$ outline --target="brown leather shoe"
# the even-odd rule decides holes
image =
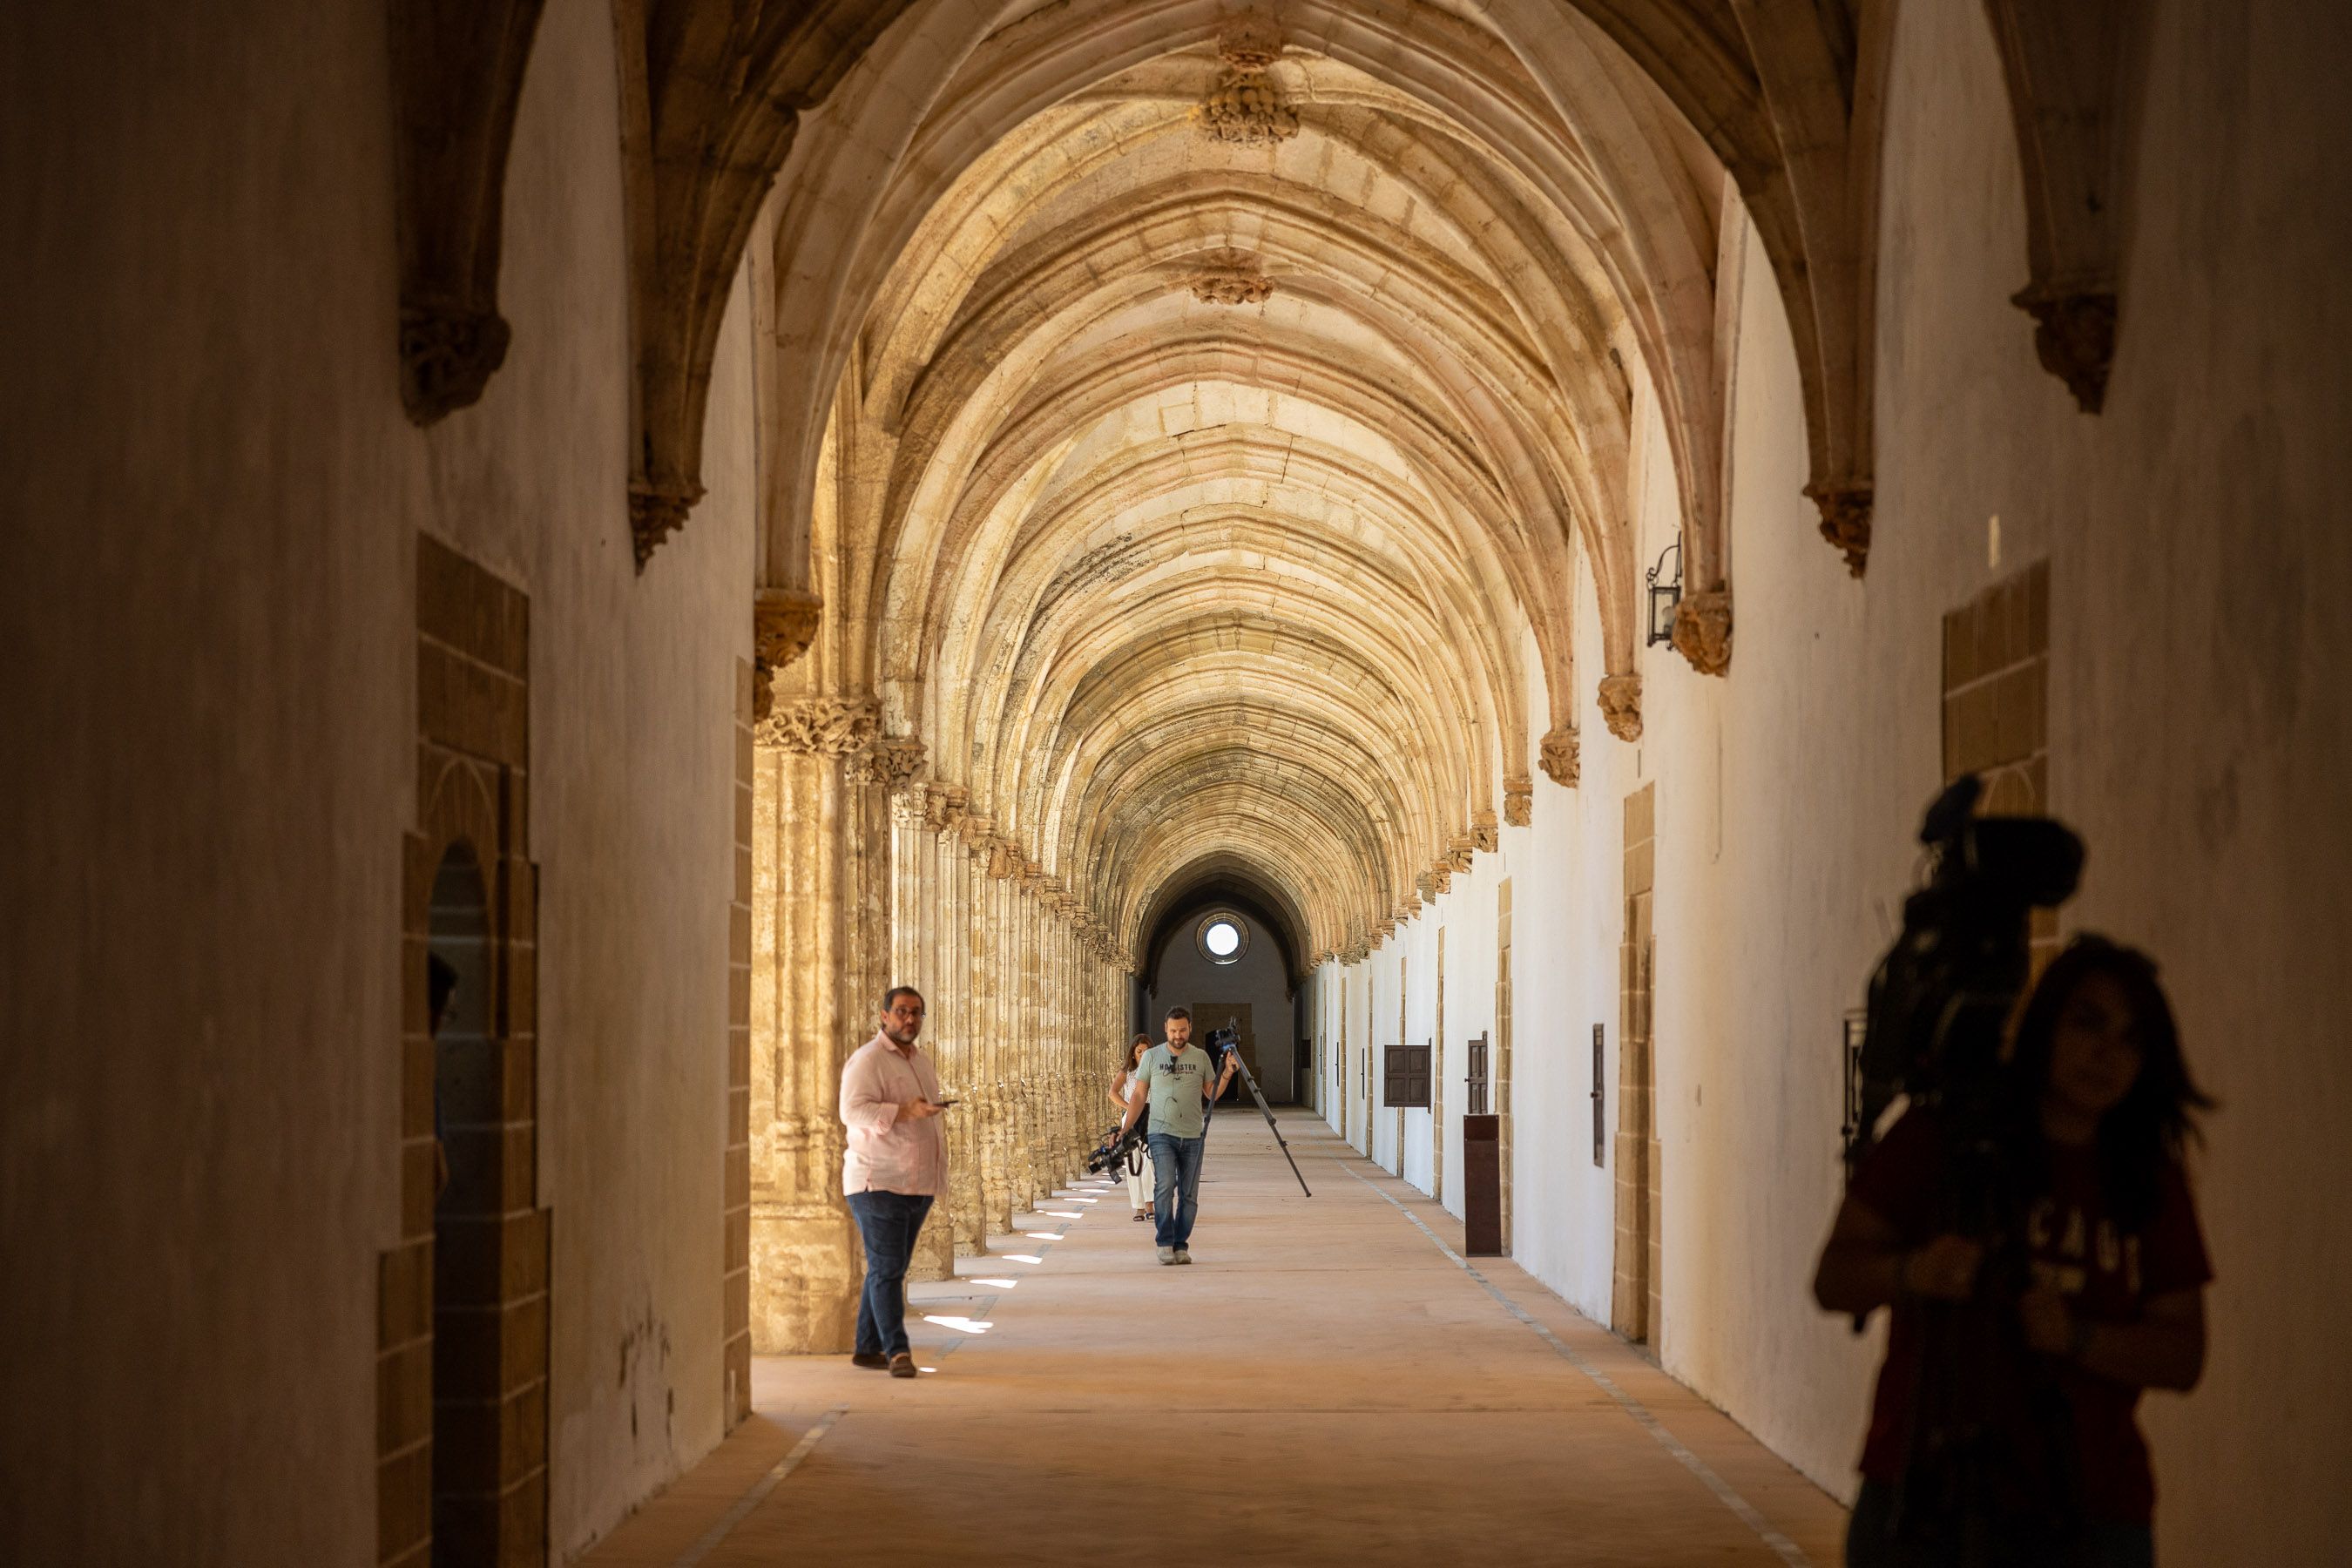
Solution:
[[[873,1369],[885,1369],[890,1365],[889,1358],[880,1353],[871,1353],[858,1352],[852,1355],[851,1360],[854,1366]]]
[[[918,1374],[918,1370],[909,1352],[898,1352],[888,1358],[887,1365],[890,1375],[896,1378],[915,1378]]]

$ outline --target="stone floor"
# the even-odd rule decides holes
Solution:
[[[915,1287],[910,1314],[922,1375],[912,1383],[851,1367],[845,1358],[765,1358],[755,1371],[757,1412],[715,1454],[629,1520],[585,1559],[596,1568],[724,1568],[751,1564],[1191,1563],[1316,1563],[1837,1564],[1844,1510],[1727,1419],[1504,1259],[1459,1260],[1459,1223],[1295,1111],[1283,1124],[1315,1196],[1303,1196],[1260,1118],[1222,1113],[1213,1132],[1192,1267],[1162,1268],[1118,1187],[1071,1189],[950,1281]]]

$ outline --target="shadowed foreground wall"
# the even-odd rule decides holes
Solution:
[[[397,400],[390,126],[382,4],[253,0],[196,11],[103,0],[14,8],[0,37],[0,149],[12,257],[0,459],[13,481],[4,643],[13,757],[4,784],[7,1088],[0,1096],[0,1314],[13,1352],[0,1376],[0,1560],[27,1563],[352,1564],[374,1561],[375,1253],[398,1235],[401,835],[416,825],[415,538],[436,536],[530,598],[530,851],[541,868],[538,1198],[553,1212],[550,1533],[560,1561],[720,1435],[720,1234],[736,661],[749,655],[749,365],[740,296],[714,391],[707,502],[639,578],[624,504],[627,396],[612,15],[593,0],[551,3],[527,77],[509,182],[502,300],[514,346],[482,403],[420,434]]]

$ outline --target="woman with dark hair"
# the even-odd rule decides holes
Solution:
[[[1153,1219],[1152,1194],[1140,1156],[1131,1154],[1128,1159],[1125,1174],[1135,1222]],[[1152,1046],[1149,1034],[1138,1033],[1130,1042],[1129,1062],[1108,1091],[1113,1101],[1123,1114],[1134,1085],[1141,1057]]]
[[[1969,1562],[2145,1568],[2153,1563],[2153,1479],[2135,1409],[2144,1388],[2190,1389],[2200,1380],[2205,1351],[2203,1289],[2212,1276],[2183,1164],[2196,1111],[2212,1105],[2192,1081],[2154,963],[2137,950],[2084,935],[2053,960],[2016,1020],[2000,1147],[2013,1165],[2022,1206],[2007,1254],[2022,1263],[2021,1278],[1990,1279],[1987,1238],[1953,1233],[1946,1133],[1933,1108],[1909,1109],[1857,1168],[1818,1268],[1814,1293],[1824,1309],[1854,1315],[1893,1308],[1846,1551],[1849,1568],[1937,1568]],[[1955,1500],[1949,1457],[1917,1453],[1923,1388],[1950,1388],[1956,1376],[1994,1431],[1975,1455],[1998,1454],[2003,1474]],[[1929,1316],[1975,1325],[1945,1337],[1984,1353],[1970,1369],[1926,1365]],[[1998,1519],[1975,1517],[1990,1499]]]

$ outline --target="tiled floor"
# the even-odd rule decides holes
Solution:
[[[1459,1264],[1460,1225],[1298,1113],[1283,1125],[1316,1195],[1303,1195],[1259,1118],[1224,1113],[1213,1130],[1192,1268],[1161,1268],[1118,1187],[1076,1188],[1009,1236],[949,1281],[914,1289],[917,1360],[934,1370],[910,1382],[850,1367],[845,1357],[761,1360],[755,1373],[756,1415],[709,1458],[634,1516],[585,1560],[595,1568],[716,1568],[790,1563],[1318,1563],[1837,1564],[1843,1510],[1730,1422],[1503,1259]]]

